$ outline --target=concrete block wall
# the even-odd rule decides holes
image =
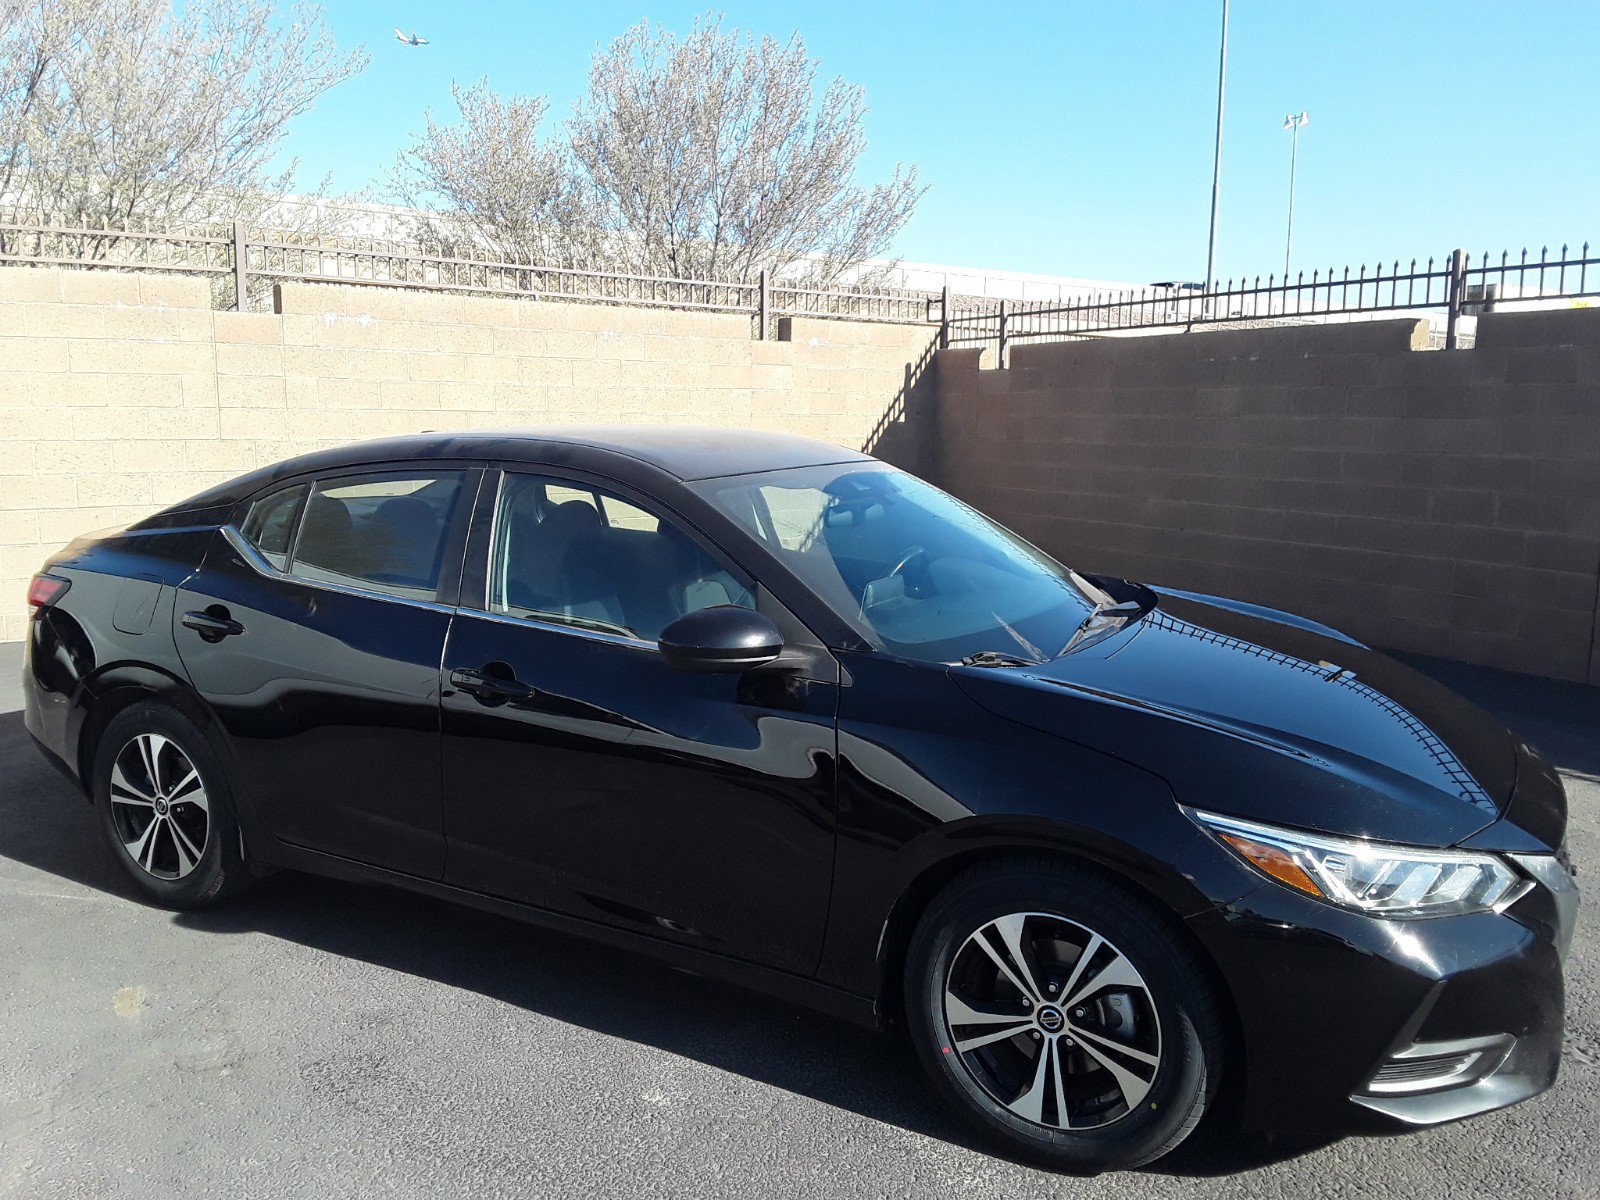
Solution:
[[[1595,595],[1600,584],[1600,311],[1486,314],[1473,351],[1425,352],[1420,322],[1389,321],[1013,347],[1010,369],[986,370],[975,351],[932,352],[930,329],[796,319],[789,342],[754,342],[745,317],[611,306],[468,298],[351,286],[286,285],[277,313],[212,312],[204,280],[117,272],[0,268],[0,641],[23,636],[25,582],[45,556],[80,532],[126,522],[239,472],[321,445],[426,429],[604,421],[674,421],[784,429],[875,452],[936,480],[1076,566],[1283,606],[1329,621],[1374,644],[1600,684]]]
[[[1484,315],[1475,350],[1423,353],[1425,326],[1409,320],[1016,346],[1008,370],[986,370],[976,351],[941,351],[934,367],[936,407],[918,417],[938,428],[932,478],[1079,568],[1285,607],[1329,622],[1372,644],[1565,679],[1600,683],[1595,607],[1600,578],[1600,311],[1565,310]]]
[[[25,583],[45,556],[81,532],[127,522],[245,470],[303,451],[365,438],[432,429],[617,421],[697,423],[782,429],[856,448],[884,438],[885,419],[906,385],[907,367],[925,354],[933,335],[926,328],[796,319],[791,342],[754,341],[744,316],[613,306],[470,298],[357,286],[285,285],[277,313],[214,312],[204,279],[119,272],[0,268],[0,641],[23,637]]]

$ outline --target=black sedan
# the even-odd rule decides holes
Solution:
[[[1555,1079],[1562,1038],[1562,965],[1578,902],[1564,846],[1566,797],[1550,765],[1488,716],[1422,676],[1326,627],[1277,611],[1067,569],[939,490],[867,456],[790,436],[721,430],[635,427],[414,436],[316,453],[249,474],[127,527],[80,538],[35,576],[25,680],[27,729],[99,809],[111,850],[150,899],[180,909],[216,901],[277,867],[399,885],[615,943],[872,1025],[904,1025],[937,1090],[1001,1146],[1060,1168],[1093,1170],[1148,1162],[1181,1144],[1209,1112],[1256,1127],[1328,1130],[1433,1125],[1534,1097]]]

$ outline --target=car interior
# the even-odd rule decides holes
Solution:
[[[511,614],[603,625],[626,635],[652,641],[677,617],[709,606],[732,604],[754,608],[754,594],[680,530],[613,496],[527,476],[507,476],[497,532],[491,608]]]
[[[402,596],[431,599],[436,595],[449,522],[460,487],[459,473],[423,479],[319,483],[308,500],[295,546],[291,572],[312,580],[351,584],[375,584]]]

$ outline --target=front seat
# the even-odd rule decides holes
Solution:
[[[522,549],[512,551],[516,561],[508,567],[508,600],[520,608],[599,620],[626,628],[626,620],[609,564],[610,547],[605,543],[606,526],[595,508],[583,500],[571,500],[552,507],[522,542]]]

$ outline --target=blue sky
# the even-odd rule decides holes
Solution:
[[[869,108],[864,178],[884,177],[897,160],[917,163],[929,191],[897,247],[904,259],[1134,281],[1203,277],[1210,194],[1220,0],[1172,0],[975,4],[810,0],[804,5],[725,3],[725,24],[785,36],[798,28],[826,76],[863,84]],[[1232,3],[1218,274],[1281,271],[1290,148],[1283,116],[1306,109],[1296,197],[1294,269],[1435,254],[1600,239],[1600,92],[1593,51],[1600,42],[1600,2],[1547,0],[1236,0]],[[564,118],[583,89],[592,52],[644,16],[685,31],[705,4],[546,0],[438,3],[332,0],[324,14],[342,45],[365,44],[373,56],[367,72],[327,95],[291,128],[286,152],[300,159],[303,185],[331,172],[335,191],[376,186],[427,110],[450,114],[449,83],[486,76],[497,90],[548,95],[553,117]],[[405,47],[392,38],[396,24],[433,40],[424,48]]]

